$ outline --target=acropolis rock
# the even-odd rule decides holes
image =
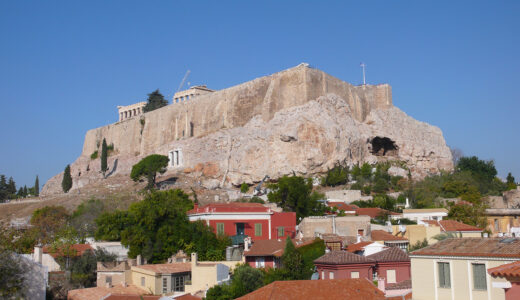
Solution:
[[[355,86],[301,63],[296,67],[225,89],[202,95],[185,102],[177,103],[102,127],[87,131],[81,156],[71,166],[73,181],[73,189],[101,180],[99,159],[91,160],[90,155],[100,148],[101,141],[106,138],[108,144],[114,144],[114,152],[109,158],[109,176],[129,174],[133,165],[146,156],[155,153],[170,156],[170,164],[167,174],[194,177],[212,188],[219,182],[219,187],[257,182],[267,175],[274,180],[284,175],[293,173],[305,176],[319,176],[338,163],[353,165],[358,163],[397,160],[405,162],[414,177],[419,178],[445,170],[453,170],[452,157],[440,129],[412,118],[393,105],[391,88],[388,84]],[[62,174],[58,174],[45,184],[41,194],[61,193]]]

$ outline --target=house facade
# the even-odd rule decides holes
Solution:
[[[408,255],[405,251],[397,247],[389,247],[389,248],[380,252],[367,256],[368,259],[375,261],[375,277],[384,279],[385,285],[396,284],[411,279],[410,257]]]
[[[441,220],[446,217],[447,217],[448,213],[448,210],[444,208],[433,208],[429,209],[404,209],[402,215],[403,218],[405,218],[418,222],[418,221],[431,220]]]
[[[373,270],[375,265],[375,261],[369,258],[345,251],[332,251],[313,261],[319,274],[320,280],[328,279],[365,278],[372,281],[373,275]]]
[[[411,261],[411,268],[413,297],[418,300],[457,299],[505,299],[504,289],[497,287],[506,284],[508,280],[501,278],[495,278],[488,274],[487,270],[518,260],[520,256],[520,239],[478,238],[448,238],[428,247],[410,253]]]
[[[493,288],[503,288],[504,290],[506,300],[511,300],[520,299],[520,261],[515,261],[517,262],[507,264],[492,268],[488,269],[488,273],[494,278],[500,278],[505,279],[509,282],[498,282],[493,284]]]
[[[275,212],[269,208],[257,203],[240,203],[215,203],[195,208],[187,213],[190,221],[202,220],[209,226],[211,226],[216,234],[225,234],[231,237],[238,237],[236,243],[242,243],[244,236],[248,236],[255,240],[278,239],[285,239],[287,236],[294,237],[296,224],[296,213],[292,212]]]
[[[486,209],[486,215],[488,224],[487,229],[492,232],[492,236],[513,236],[520,237],[520,209],[506,208],[501,209]]]
[[[184,292],[186,283],[191,280],[191,263],[170,263],[168,264],[150,264],[134,266],[131,267],[131,275],[133,284],[140,288],[150,292],[152,295],[158,295],[179,292]]]

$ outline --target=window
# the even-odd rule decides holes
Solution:
[[[111,285],[112,283],[112,276],[106,276],[105,281],[107,283]]]
[[[264,257],[256,257],[256,267],[259,268],[264,268],[265,266],[265,261]]]
[[[477,290],[485,290],[487,289],[486,276],[486,268],[484,264],[472,264],[473,268],[473,281],[474,289]]]
[[[364,229],[358,229],[358,235],[363,236],[364,234]]]
[[[494,227],[496,232],[500,231],[499,230],[499,223],[498,219],[494,219]]]
[[[168,292],[167,285],[167,277],[163,277],[162,280],[163,290],[162,288],[162,293],[165,294]]]
[[[329,279],[334,279],[334,272],[329,272]]]
[[[439,282],[439,287],[444,288],[449,288],[451,287],[450,282],[450,276],[449,263],[438,262]]]
[[[387,270],[386,274],[387,276],[387,282],[388,284],[392,283],[396,283],[396,271],[392,269],[393,270]]]
[[[284,227],[278,227],[278,237],[283,237],[284,235]]]
[[[224,223],[217,223],[217,235],[223,235],[225,231],[224,230]]]
[[[180,149],[175,149],[177,150],[169,151],[168,155],[169,161],[169,165],[172,167],[178,167],[182,165],[182,150]]]
[[[323,270],[321,273],[321,278],[322,280],[325,279],[325,273]]]
[[[255,236],[262,236],[262,224],[260,223],[256,223],[255,226]]]
[[[141,286],[145,286],[145,277],[141,277]]]
[[[351,278],[359,278],[359,272],[356,271],[352,271],[351,274]]]
[[[174,277],[174,291],[184,292],[185,279],[184,275],[180,275],[182,276],[178,276]]]

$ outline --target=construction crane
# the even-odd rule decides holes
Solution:
[[[264,195],[266,191],[261,189],[264,182],[271,178],[267,175],[265,175],[265,176],[253,191],[253,195],[256,196]]]
[[[191,72],[192,71],[188,70],[187,71],[184,76],[176,92],[175,93],[179,92],[181,90],[185,83],[188,77]]]

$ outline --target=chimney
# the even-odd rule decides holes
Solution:
[[[378,289],[380,289],[383,293],[387,293],[385,291],[385,278],[379,277],[378,278]]]
[[[194,253],[191,253],[191,261],[192,265],[194,264],[196,265],[198,260],[198,256],[196,252],[192,252]]]
[[[199,207],[198,203],[194,203],[194,208],[195,210],[198,209],[198,205]]]
[[[405,208],[409,208],[410,207],[409,204],[409,200],[407,196],[406,201]]]
[[[34,249],[34,259],[36,262],[41,264],[42,262],[42,258],[43,250],[41,244],[37,244]]]
[[[138,256],[137,254],[136,263],[138,266],[142,264],[142,256],[139,254]]]
[[[360,243],[361,241],[361,235],[358,233],[356,237],[357,237],[356,242],[356,243]]]

